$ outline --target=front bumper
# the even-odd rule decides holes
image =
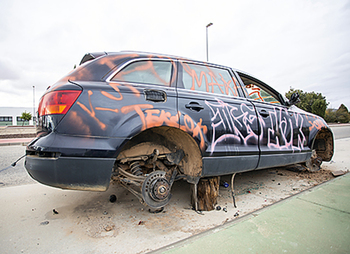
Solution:
[[[32,178],[43,184],[63,189],[83,190],[94,191],[105,191],[108,189],[115,159],[111,158],[98,158],[76,157],[61,157],[55,158],[41,157],[34,155],[27,155],[25,161],[25,167]]]

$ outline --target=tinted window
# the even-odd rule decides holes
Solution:
[[[228,70],[224,69],[200,65],[182,63],[183,69],[183,74],[182,78],[183,84],[186,89],[206,92],[220,94],[235,96],[238,96],[237,87],[237,81],[232,78]]]
[[[281,104],[274,94],[257,82],[246,77],[241,77],[242,81],[243,81],[246,92],[249,96],[253,100],[265,102],[275,104]]]
[[[11,121],[12,123],[12,117],[0,117],[0,121],[3,122]]]
[[[132,63],[123,69],[114,76],[113,81],[121,81],[137,83],[152,84],[167,86],[169,86],[170,82],[172,66],[171,62],[161,61],[140,61]]]

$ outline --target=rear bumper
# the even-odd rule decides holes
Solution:
[[[61,157],[55,158],[41,157],[34,155],[26,155],[25,167],[32,178],[43,184],[63,189],[83,190],[94,191],[105,191],[108,189],[115,159],[111,158],[97,158],[75,157]]]
[[[97,138],[80,136],[72,136],[55,133],[50,133],[49,135],[37,138],[28,144],[26,151],[25,168],[33,179],[43,184],[64,189],[99,191],[104,191],[108,189],[118,149],[125,139],[121,138],[105,138],[101,137]]]

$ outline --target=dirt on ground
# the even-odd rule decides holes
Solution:
[[[48,211],[44,220],[50,221],[68,218],[75,227],[66,233],[97,239],[114,239],[114,244],[120,243],[117,253],[128,253],[130,248],[123,249],[119,247],[133,245],[134,253],[144,253],[199,233],[245,215],[272,204],[333,178],[331,171],[323,169],[316,173],[304,172],[295,172],[282,168],[275,168],[237,174],[235,178],[235,193],[237,208],[234,207],[230,186],[225,188],[225,183],[230,183],[230,176],[222,176],[218,202],[215,210],[207,212],[195,212],[190,206],[190,185],[184,181],[176,182],[173,187],[173,198],[161,213],[152,213],[138,201],[136,197],[116,183],[112,184],[105,198],[94,198],[77,206],[57,207],[58,214]],[[117,195],[117,201],[113,203],[109,202],[109,195]],[[136,238],[138,244],[134,245]]]

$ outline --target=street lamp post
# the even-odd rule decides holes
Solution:
[[[208,23],[210,24],[206,25],[206,51],[207,63],[209,61],[208,56],[208,27],[212,26],[214,24],[212,23]]]
[[[33,116],[32,114],[33,118],[33,125],[36,126],[36,121],[34,120],[35,114],[35,86],[33,86]]]

